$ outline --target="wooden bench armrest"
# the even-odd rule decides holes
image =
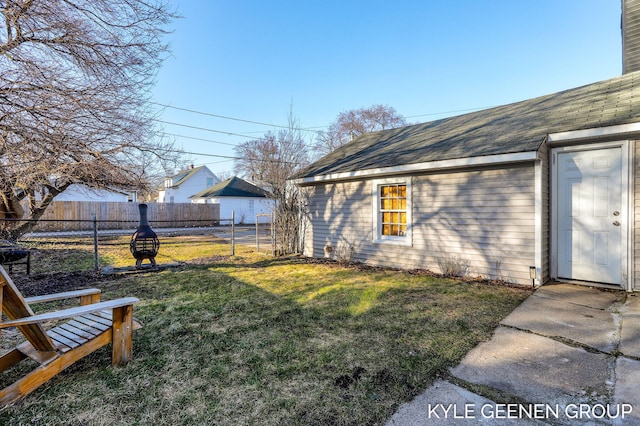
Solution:
[[[101,302],[83,306],[60,310],[58,311],[40,314],[18,319],[6,321],[0,323],[0,329],[16,326],[38,323],[47,321],[65,319],[100,311],[118,308],[135,304],[139,300],[134,297],[127,297],[129,298],[124,298]]]
[[[60,300],[75,298],[77,297],[80,298],[87,296],[98,296],[98,300],[101,290],[99,289],[91,288],[80,290],[57,293],[25,298],[25,301],[29,304],[41,303]]]

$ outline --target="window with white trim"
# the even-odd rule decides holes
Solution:
[[[384,179],[373,181],[373,188],[374,230],[374,241],[379,242],[384,242],[411,245],[411,221],[410,184],[406,181]]]
[[[407,228],[406,215],[406,184],[393,184],[389,185],[379,185],[380,194],[379,199],[380,203],[381,225],[381,236],[398,236],[405,237]]]

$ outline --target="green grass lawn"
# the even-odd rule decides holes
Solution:
[[[97,286],[103,290],[103,299],[134,295],[140,299],[133,313],[145,326],[134,334],[134,360],[123,367],[111,368],[109,347],[88,356],[15,405],[0,410],[0,424],[242,425],[354,425],[383,424],[400,404],[411,400],[462,358],[474,345],[489,338],[499,321],[531,293],[525,289],[444,279],[425,274],[309,262],[298,258],[275,259],[257,254],[247,247],[236,247],[236,256],[230,257],[228,244],[204,238],[191,242],[177,237],[163,243],[160,261],[184,261],[188,264],[182,268],[82,283],[81,287]],[[70,252],[68,244],[41,244],[33,264],[37,272],[70,271],[92,262],[91,244],[76,243]],[[101,249],[101,259],[116,266],[130,262],[125,238]],[[2,376],[3,384],[11,380],[11,373]]]

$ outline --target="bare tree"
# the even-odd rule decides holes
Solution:
[[[300,199],[301,195],[297,187],[288,183],[287,179],[293,174],[309,163],[309,151],[297,121],[290,112],[289,121],[289,128],[275,133],[268,133],[262,138],[242,143],[235,148],[237,158],[234,168],[235,172],[248,178],[268,191],[275,201],[274,219],[275,233],[280,250],[285,253],[297,251],[297,240],[299,233],[301,215],[300,209],[302,204]]]
[[[224,181],[233,177],[234,175],[233,171],[229,170],[226,170],[222,171],[216,172],[216,175],[220,181]]]
[[[167,177],[175,174],[175,170],[184,170],[188,168],[194,161],[178,151],[171,152],[169,147],[172,145],[167,144],[166,152],[159,155],[141,155],[137,162],[138,174],[143,182],[138,189],[138,199],[148,202],[155,201],[157,198],[159,190],[164,189],[164,184]]]
[[[0,219],[14,219],[0,222],[2,237],[12,240],[32,228],[56,196],[76,182],[94,188],[139,189],[152,165],[140,160],[152,156],[168,158],[171,146],[157,137],[149,102],[150,92],[157,70],[169,48],[162,40],[166,27],[174,16],[163,3],[152,0],[0,0],[0,12],[4,18],[0,24]]]
[[[281,130],[276,133],[267,132],[262,138],[248,141],[239,145],[234,149],[237,157],[234,164],[235,173],[247,177],[276,196],[285,189],[287,178],[303,167],[309,164],[308,148],[301,131],[296,124],[296,119],[290,115],[289,120],[289,128]]]
[[[323,156],[331,152],[364,133],[381,130],[399,127],[406,125],[406,121],[404,117],[398,113],[394,108],[382,105],[373,105],[369,107],[341,112],[333,123],[329,126],[328,130],[319,132],[316,140],[314,144],[314,150],[318,156]]]

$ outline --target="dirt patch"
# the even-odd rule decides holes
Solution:
[[[108,281],[114,281],[122,278],[122,276],[114,275],[102,275],[89,271],[77,271],[73,272],[64,272],[48,274],[22,275],[13,276],[13,281],[25,297],[62,292],[94,287],[101,287],[98,285]]]
[[[361,379],[363,374],[368,371],[360,366],[355,367],[350,375],[344,375],[337,377],[334,381],[334,385],[340,387],[344,389],[349,388],[353,384],[357,383]]]
[[[532,290],[529,285],[522,285],[502,280],[485,278],[481,276],[448,276],[425,269],[419,269],[407,270],[382,266],[376,266],[354,261],[350,262],[342,262],[334,259],[324,258],[314,258],[302,256],[291,256],[281,259],[297,261],[302,263],[326,265],[329,266],[349,268],[357,271],[364,272],[394,271],[406,273],[412,275],[416,275],[427,276],[437,278],[447,278],[458,281],[470,283],[475,283],[493,286],[504,286],[527,290]]]

